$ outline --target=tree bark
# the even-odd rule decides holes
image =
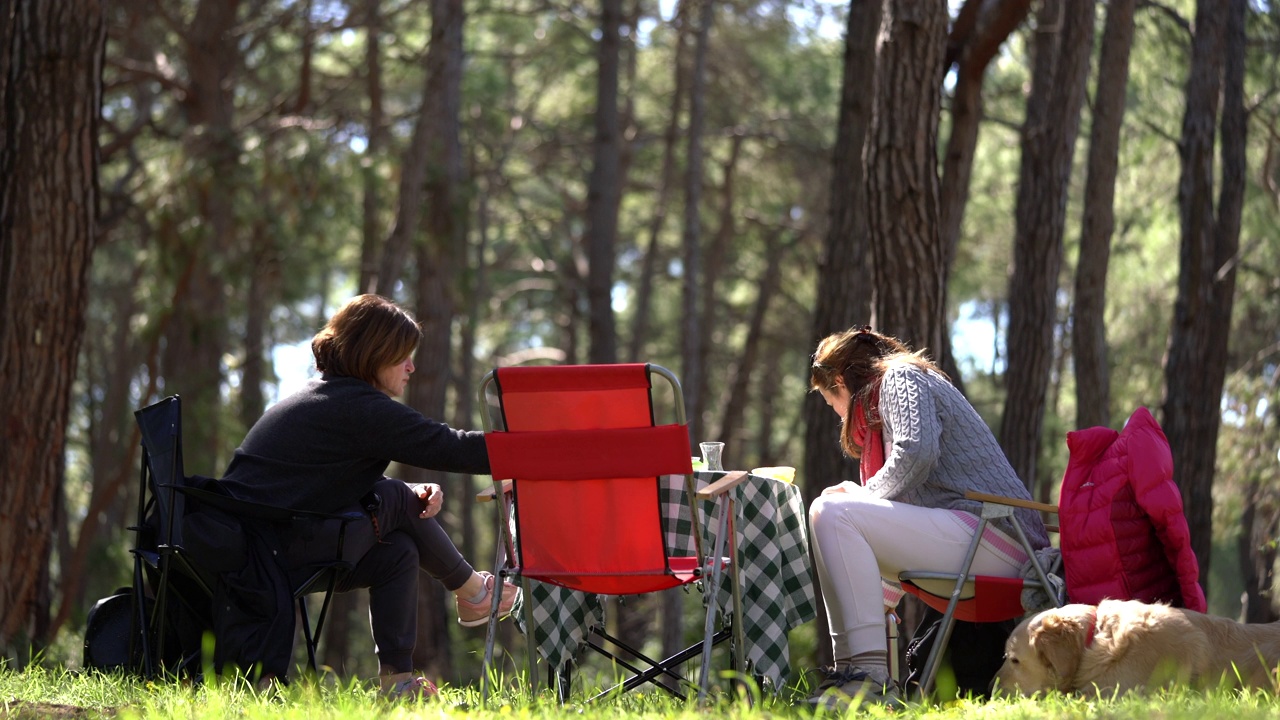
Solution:
[[[1110,374],[1106,336],[1106,283],[1115,219],[1114,203],[1120,136],[1124,115],[1129,73],[1129,59],[1133,38],[1136,0],[1111,0],[1107,7],[1092,117],[1080,245],[1071,328],[1076,383],[1077,427],[1110,426]]]
[[[981,122],[984,116],[982,88],[987,67],[1010,35],[1025,20],[1030,8],[1030,0],[1001,0],[995,4],[982,0],[967,0],[953,26],[949,38],[946,65],[956,64],[956,81],[951,100],[950,131],[944,155],[939,196],[939,209],[941,241],[946,251],[944,278],[950,277],[958,249],[971,181],[972,171]],[[952,352],[949,332],[943,331],[938,356],[944,370],[963,393],[963,379]]]
[[[681,351],[682,359],[682,385],[692,438],[695,443],[703,436],[702,414],[705,393],[699,360],[702,356],[702,346],[706,329],[702,321],[702,310],[699,306],[699,283],[703,281],[701,268],[702,264],[700,211],[703,176],[703,136],[706,112],[707,60],[710,29],[714,16],[714,0],[694,0],[698,20],[694,35],[695,51],[690,83],[690,109],[687,133],[686,168],[684,179],[684,210],[682,240],[683,250]]]
[[[880,27],[881,0],[850,0],[842,78],[842,88],[830,190],[830,219],[823,250],[824,260],[819,269],[810,345],[815,347],[822,337],[851,326],[873,321],[869,250],[866,234],[867,214],[863,149],[872,110],[871,101],[876,73],[876,36]],[[857,478],[857,465],[844,457],[839,444],[839,420],[817,393],[806,393],[803,410],[805,426],[802,481],[805,497],[816,498],[824,486]],[[831,665],[832,651],[825,614],[820,606],[817,615],[818,663]],[[821,604],[821,592],[815,595]]]
[[[945,323],[944,250],[940,241],[938,164],[936,154],[941,88],[948,16],[945,0],[885,0],[877,49],[877,75],[873,111],[866,141],[868,224],[875,282],[875,313],[878,329],[936,357],[941,347]]]
[[[1032,84],[1022,131],[1022,155],[1017,196],[1014,265],[1009,286],[1009,327],[1007,337],[1007,392],[1002,419],[1000,442],[1017,475],[1033,490],[1037,481],[1037,462],[1054,351],[1053,337],[1058,319],[1057,297],[1072,162],[1087,82],[1094,31],[1094,0],[1047,0],[1039,10],[1034,53]]]
[[[731,135],[728,155],[721,167],[723,182],[720,188],[716,231],[703,258],[703,269],[698,306],[702,312],[701,323],[704,330],[704,338],[699,350],[698,365],[698,376],[703,378],[702,393],[704,409],[715,406],[713,391],[722,390],[711,386],[710,358],[712,346],[722,346],[728,333],[721,325],[719,315],[719,300],[717,292],[720,282],[731,266],[730,255],[736,233],[736,224],[734,219],[736,174],[744,136],[735,130]],[[740,458],[744,447],[728,445],[725,451],[726,468],[734,468],[734,457]],[[727,442],[728,438],[706,434],[705,439]]]
[[[461,258],[465,257],[465,210],[459,122],[463,50],[464,9],[462,0],[431,0],[432,28],[427,60],[427,77],[420,127],[427,131],[426,154],[423,159],[427,208],[425,242],[419,244],[416,252],[418,317],[423,327],[423,340],[418,351],[418,369],[410,384],[410,404],[428,417],[446,418],[446,394],[451,381],[452,323],[457,304],[455,285]],[[444,677],[455,678],[449,629],[447,593],[439,583],[422,575],[418,637],[414,653],[415,669],[430,670]],[[437,482],[449,488],[442,474],[411,469],[407,476],[411,482]],[[469,487],[457,489],[469,492]]]
[[[771,302],[780,289],[783,251],[786,247],[779,236],[784,232],[781,227],[765,229],[765,254],[762,275],[756,281],[757,294],[747,329],[747,335],[738,361],[730,374],[722,408],[719,412],[720,425],[715,437],[721,438],[727,446],[737,448],[738,467],[748,467],[746,450],[755,444],[745,433],[745,418],[752,391],[750,379],[754,374],[761,354],[766,320]],[[759,453],[768,453],[768,447],[757,447]]]
[[[381,36],[382,32],[381,11],[381,0],[366,0],[366,91],[369,103],[366,132],[365,162],[362,166],[362,234],[360,266],[358,270],[358,293],[376,291],[381,233],[378,217],[381,195],[381,184],[378,174],[378,165],[382,150],[384,134],[382,74],[381,69]]]
[[[184,152],[200,170],[186,184],[200,220],[191,231],[174,229],[167,235],[171,244],[164,250],[181,273],[175,282],[184,291],[175,294],[160,364],[166,393],[184,396],[183,452],[186,472],[213,475],[221,473],[221,389],[224,377],[222,358],[228,346],[227,299],[227,267],[235,233],[234,195],[240,182],[239,139],[233,124],[235,107],[234,92],[236,70],[240,66],[239,39],[234,35],[240,0],[201,0],[183,36],[188,91],[183,100],[188,124],[183,137]]]
[[[618,211],[621,194],[618,94],[622,9],[622,0],[602,0],[601,38],[598,44],[597,104],[595,118],[594,161],[587,188],[587,228],[586,235],[589,263],[587,285],[590,342],[589,357],[592,363],[604,364],[617,362],[617,334],[612,301],[618,222]]]
[[[941,238],[946,248],[946,264],[948,276],[955,259],[968,197],[974,159],[983,113],[982,86],[986,69],[1008,37],[1025,20],[1030,8],[1030,0],[1001,0],[988,11],[980,14],[977,7],[988,4],[983,0],[967,0],[960,15],[974,14],[974,27],[965,32],[958,19],[951,33],[948,55],[956,55],[956,84],[952,96],[950,133],[945,150],[939,196],[939,213],[941,225]]]
[[[98,0],[50,0],[38,3],[6,3],[0,7],[0,397],[5,398],[0,460],[0,572],[0,651],[26,665],[28,650],[46,645],[49,619],[47,564],[55,520],[55,504],[61,490],[70,399],[84,327],[89,265],[98,231],[98,130],[103,88],[102,61],[105,42],[104,4]]]
[[[1174,476],[1182,494],[1193,550],[1199,560],[1202,586],[1207,590],[1212,541],[1213,482],[1235,281],[1245,175],[1246,112],[1243,105],[1245,0],[1220,1],[1198,0],[1180,149],[1182,167],[1178,195],[1181,238],[1178,291],[1165,366],[1163,424],[1173,452]],[[1221,129],[1222,183],[1215,216],[1213,193],[1215,132]],[[1221,99],[1221,128],[1218,118]]]
[[[670,102],[669,117],[663,135],[663,151],[657,198],[647,228],[647,238],[636,297],[636,303],[629,349],[630,362],[643,362],[652,312],[652,299],[654,283],[661,255],[659,239],[666,222],[669,200],[676,183],[675,149],[679,136],[681,111],[686,93],[688,73],[685,66],[688,26],[682,19],[688,7],[688,2],[680,2],[674,21],[676,32],[674,61],[672,67],[674,78],[674,88]],[[669,657],[685,647],[683,635],[683,609],[685,593],[679,588],[674,588],[663,593],[661,604],[663,657]]]
[[[673,62],[674,84],[668,120],[663,136],[663,154],[657,198],[653,205],[653,213],[647,226],[647,238],[640,277],[637,282],[636,303],[628,356],[632,362],[641,361],[645,352],[644,348],[648,339],[654,281],[661,254],[659,240],[667,219],[667,209],[672,190],[676,184],[675,148],[679,135],[681,111],[686,93],[685,47],[688,33],[685,24],[677,17],[675,61]],[[682,644],[678,638],[674,650],[678,650]],[[681,8],[687,8],[683,2]]]
[[[1237,550],[1245,587],[1245,595],[1242,621],[1248,623],[1269,623],[1280,619],[1271,596],[1274,585],[1274,570],[1277,557],[1277,547],[1274,541],[1280,526],[1280,518],[1277,514],[1275,490],[1254,479],[1248,486],[1248,491],[1242,512],[1240,534],[1237,541]]]

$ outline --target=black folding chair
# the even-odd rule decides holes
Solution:
[[[347,524],[368,519],[363,512],[334,514],[303,511],[241,500],[219,492],[216,480],[185,475],[182,457],[180,398],[176,395],[134,412],[143,438],[137,525],[129,528],[137,533],[133,571],[131,644],[128,656],[140,664],[139,670],[148,678],[160,671],[194,675],[199,668],[204,633],[215,630],[211,604],[223,568],[243,562],[247,543],[264,536],[255,532],[226,536],[227,546],[196,553],[183,536],[193,516],[216,511],[234,526],[278,529],[294,523],[336,521],[336,551],[334,560],[319,564],[301,584],[291,588],[292,603],[298,606],[311,672],[317,671],[316,648],[336,585],[352,566],[341,559]],[[323,591],[322,607],[312,628],[305,595]]]

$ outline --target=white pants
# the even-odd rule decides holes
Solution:
[[[862,487],[846,483],[851,492],[836,492],[818,497],[809,508],[816,568],[823,593],[836,660],[886,649],[885,595],[881,578],[896,583],[899,572],[906,570],[958,571],[976,531],[952,510],[927,508],[875,498]],[[985,532],[972,566],[973,573],[1006,577],[1019,577],[1021,565],[988,546]]]

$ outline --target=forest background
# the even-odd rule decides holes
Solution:
[[[5,0],[0,6],[0,382],[5,414],[0,466],[0,646],[20,666],[34,657],[75,664],[86,611],[95,599],[128,582],[139,447],[131,412],[167,394],[183,395],[186,471],[218,475],[248,426],[310,368],[305,343],[340,302],[362,290],[381,293],[413,308],[426,330],[406,402],[457,427],[480,427],[475,387],[488,368],[519,363],[650,361],[675,370],[682,380],[695,440],[725,440],[728,466],[796,465],[806,497],[857,472],[838,452],[836,417],[806,387],[811,348],[826,333],[865,322],[930,351],[993,427],[1015,468],[1038,496],[1051,499],[1068,457],[1064,435],[1074,427],[1121,426],[1134,407],[1150,406],[1167,431],[1212,611],[1257,621],[1277,619],[1273,582],[1280,501],[1280,7],[1268,0],[599,0],[41,0]],[[418,666],[459,683],[476,677],[479,634],[454,627],[440,586],[423,579]],[[399,478],[444,482],[452,502],[441,519],[481,568],[492,554],[491,514],[470,501],[485,480],[398,469]],[[322,661],[342,673],[372,673],[362,593],[345,595],[326,631]],[[675,593],[657,605],[629,604],[613,615],[621,633],[676,646],[686,629]],[[829,655],[822,619],[792,634],[802,668]]]

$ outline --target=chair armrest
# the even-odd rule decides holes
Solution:
[[[495,487],[491,485],[476,495],[476,501],[480,503],[492,502],[496,496],[496,492]],[[505,494],[511,492],[512,480],[504,480],[502,483],[502,492]]]
[[[1046,513],[1057,514],[1058,506],[1033,501],[973,491],[967,491],[964,496],[967,499],[987,503],[992,503],[1009,506],[1030,509]]]
[[[703,500],[710,500],[723,494],[745,481],[749,474],[747,471],[732,471],[696,493],[697,498]]]

